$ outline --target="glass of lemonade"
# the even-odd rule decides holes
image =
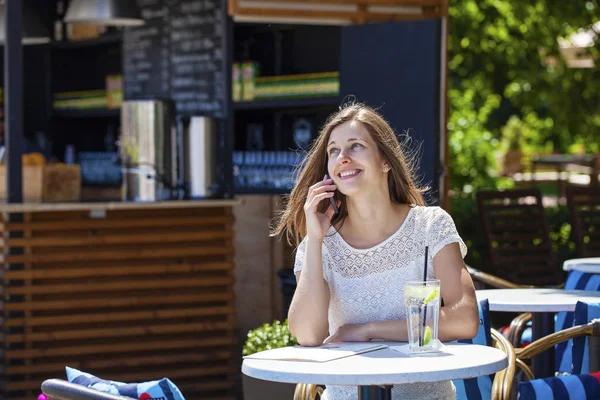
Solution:
[[[425,281],[408,281],[404,283],[404,296],[406,311],[406,317],[408,333],[408,341],[410,350],[418,352],[430,351],[434,351],[438,349],[438,324],[440,305],[440,280],[427,280]]]

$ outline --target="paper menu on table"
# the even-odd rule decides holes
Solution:
[[[250,359],[294,361],[325,362],[385,348],[389,346],[383,344],[363,343],[345,343],[330,343],[315,347],[294,346],[263,351],[244,357]]]

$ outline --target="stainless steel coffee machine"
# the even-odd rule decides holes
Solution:
[[[173,103],[161,100],[135,100],[123,102],[121,112],[121,133],[119,144],[123,178],[122,183],[122,201],[153,201],[170,200],[177,185],[177,138]]]

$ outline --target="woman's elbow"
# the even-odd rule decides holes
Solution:
[[[300,338],[296,338],[298,342],[301,346],[310,347],[315,347],[319,346],[323,344],[323,340],[319,340],[318,338],[314,337],[304,337]]]
[[[478,308],[475,306],[473,309],[469,310],[468,317],[465,318],[463,323],[464,335],[464,339],[473,339],[478,333],[481,323]]]
[[[306,326],[302,327],[305,329],[300,329],[300,327],[295,325],[290,319],[288,322],[288,327],[291,335],[294,336],[300,345],[308,347],[313,347],[321,345],[325,339],[320,338],[317,334],[306,329]]]
[[[465,325],[465,333],[466,339],[472,339],[477,336],[479,329],[480,325],[480,321],[478,316],[476,319],[472,319],[472,318],[467,321]]]
[[[320,339],[318,336],[313,333],[305,331],[295,331],[290,325],[290,332],[296,339],[301,346],[311,347],[315,347],[321,345],[324,339]]]

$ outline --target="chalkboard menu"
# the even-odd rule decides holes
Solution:
[[[225,13],[222,0],[138,0],[146,24],[140,27],[126,29],[124,36],[124,95],[126,100],[163,98],[174,100],[179,115],[210,115],[216,117],[224,117],[226,90],[225,85],[224,42]]]

